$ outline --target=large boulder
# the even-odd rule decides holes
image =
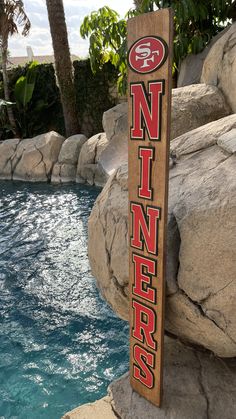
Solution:
[[[195,84],[183,87],[172,89],[172,105],[171,140],[189,131],[208,123],[219,119],[229,115],[231,111],[222,93],[217,87],[203,84]],[[103,120],[103,125],[110,146],[110,143],[119,139],[123,142],[127,141],[128,131],[127,113],[128,113],[127,103],[123,103],[115,107],[104,113]],[[125,151],[127,152],[127,147]]]
[[[108,145],[108,140],[105,133],[101,133],[95,135],[85,142],[82,148],[80,153],[77,167],[76,180],[77,183],[83,183],[87,182],[91,185],[103,186],[106,182],[109,176],[103,169],[100,163],[100,157],[103,151]]]
[[[231,110],[227,104],[223,95],[218,88],[212,86],[208,86],[204,84],[197,84],[184,87],[178,88],[172,90],[172,113],[171,134],[171,138],[173,139],[196,128],[208,123],[219,119],[230,114]]]
[[[189,85],[194,84],[200,83],[204,62],[207,56],[211,50],[213,46],[230,28],[230,25],[222,31],[213,38],[209,44],[205,47],[203,51],[197,54],[189,54],[181,63],[179,72],[178,76],[177,87],[181,87]]]
[[[75,182],[76,178],[77,165],[80,152],[84,143],[88,140],[83,134],[77,134],[79,135],[74,135],[66,139],[62,145],[58,158],[58,162],[54,165],[51,180],[52,183],[62,183]]]
[[[9,180],[11,180],[13,175],[12,158],[15,152],[20,141],[19,139],[11,139],[3,141],[0,145],[0,179]]]
[[[167,277],[166,330],[186,341],[203,346],[221,357],[236,357],[236,314],[234,306],[236,295],[236,267],[235,258],[236,236],[236,180],[235,173],[236,155],[229,151],[227,138],[230,138],[231,150],[235,145],[233,134],[236,127],[236,115],[232,115],[217,121],[207,124],[177,138],[171,144],[172,163],[170,173],[169,217],[168,225]],[[91,267],[103,295],[120,317],[128,320],[128,235],[127,231],[128,217],[127,164],[123,165],[111,176],[97,200],[91,214],[89,221],[89,239],[88,248]]]
[[[221,89],[233,111],[236,112],[236,22],[230,28],[215,44],[211,49],[204,63],[202,73],[201,82],[211,85],[217,86]]]
[[[53,131],[46,134],[40,135],[31,139],[25,139],[20,141],[11,159],[13,177],[12,175],[13,180],[22,180],[35,182],[36,181],[50,181],[53,167],[57,161],[61,147],[64,141],[64,137]]]
[[[127,103],[123,103],[114,107],[107,111],[103,115],[103,127],[109,142],[108,142],[107,146],[101,154],[99,161],[101,166],[108,176],[111,176],[118,167],[127,160],[128,150],[128,143],[127,139],[128,133],[128,120],[127,116],[128,112],[128,108]]]
[[[127,102],[123,102],[125,103],[119,104],[105,112],[104,111],[103,118],[103,127],[107,137],[108,141],[112,140],[117,134],[125,139],[127,138],[128,125],[127,121],[128,107]]]
[[[108,179],[120,165],[127,161],[128,151],[128,112],[127,103],[122,103],[105,112],[103,116],[103,127],[106,133],[98,134],[89,139],[87,143],[83,145],[78,163],[76,181],[79,182],[86,182],[100,186],[104,186]],[[217,87],[200,84],[181,88],[173,89],[172,94],[172,122],[171,139],[175,138],[180,135],[200,126],[223,117],[229,115],[231,111],[223,95]]]
[[[235,417],[236,407],[235,389],[236,383],[236,361],[232,360],[222,361],[213,357],[206,353],[200,352],[186,347],[176,340],[166,338],[165,343],[165,358],[164,391],[163,404],[161,408],[156,407],[140,396],[131,388],[128,374],[113,382],[108,389],[108,395],[94,403],[82,406],[66,414],[62,419],[113,419],[117,418],[124,419],[206,419],[231,419]]]
[[[127,112],[128,112],[127,103],[122,103],[105,112],[103,116],[103,127],[105,132],[94,136],[88,140],[88,143],[83,146],[77,169],[77,182],[83,182],[87,181],[90,184],[94,184],[98,186],[104,186],[107,180],[122,163],[127,160],[128,149],[127,138],[128,129]]]

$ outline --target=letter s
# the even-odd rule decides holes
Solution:
[[[141,382],[144,386],[150,389],[154,387],[154,377],[152,372],[149,367],[154,368],[154,355],[137,345],[135,345],[134,348],[134,362],[137,363],[133,365],[133,377],[137,380]]]
[[[151,49],[149,48],[151,44],[149,41],[148,43],[144,43],[140,45],[135,48],[135,53],[137,54],[136,56],[136,60],[139,60],[148,58],[151,54]]]

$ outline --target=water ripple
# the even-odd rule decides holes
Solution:
[[[125,372],[128,367],[127,325],[116,317],[99,295],[89,268],[87,253],[87,219],[99,190],[81,186],[54,187],[50,185],[31,185],[0,182],[0,372],[0,419],[58,419],[67,411],[81,404],[92,401],[103,396],[110,381]]]

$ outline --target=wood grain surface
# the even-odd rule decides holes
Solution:
[[[160,11],[144,14],[128,20],[128,48],[131,48],[134,43],[141,38],[148,36],[159,37],[164,40],[167,45],[167,57],[165,62],[156,70],[147,74],[140,74],[129,67],[128,74],[128,85],[129,91],[133,83],[144,83],[150,109],[151,97],[149,93],[148,82],[163,81],[165,89],[162,95],[160,114],[161,122],[161,135],[159,140],[151,139],[144,121],[144,139],[131,139],[131,129],[133,125],[133,117],[134,96],[128,93],[129,125],[129,178],[128,182],[129,194],[129,236],[130,240],[129,253],[130,298],[130,378],[133,389],[141,395],[157,406],[161,406],[163,381],[163,364],[164,316],[165,282],[166,236],[167,231],[169,150],[171,111],[172,60],[172,47],[173,37],[172,33],[173,21],[172,9],[163,9]],[[148,224],[148,207],[159,208],[161,215],[156,233],[158,244],[157,254],[151,254],[143,242],[143,250],[132,246],[134,215],[131,210],[131,202],[141,204]],[[151,278],[151,286],[142,282],[142,289],[147,292],[151,287],[155,289],[156,299],[154,304],[146,300],[134,293],[135,277],[134,255],[139,255],[151,260],[155,260],[157,271]],[[155,349],[151,348],[143,335],[143,342],[134,338],[134,331],[137,314],[133,306],[138,303],[155,311],[155,329],[153,337],[157,345]],[[152,195],[151,200],[140,197],[138,191],[140,186],[141,168],[141,161],[139,157],[140,146],[155,149],[155,158],[152,162],[151,169],[151,181]],[[135,345],[146,350],[155,361],[154,367],[147,366],[153,375],[153,388],[149,388],[134,377],[134,367],[140,373],[144,381],[147,377],[147,370],[140,365],[134,355]],[[150,320],[144,312],[141,319],[144,323]],[[140,355],[139,360],[147,365],[147,359]],[[147,274],[147,267],[143,266],[142,273]]]

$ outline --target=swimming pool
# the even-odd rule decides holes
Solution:
[[[95,279],[91,276],[87,255],[87,220],[99,190],[91,187],[77,185],[57,187],[46,184],[35,184],[0,182],[0,419],[42,419],[58,419],[66,412],[81,404],[93,401],[105,395],[108,384],[128,370],[128,325],[116,316],[101,297],[96,287]]]

